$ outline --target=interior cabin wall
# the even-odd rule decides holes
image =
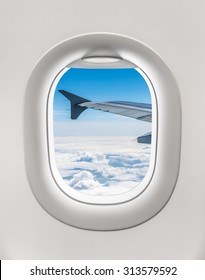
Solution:
[[[103,0],[99,1],[91,0],[61,0],[57,1],[23,0],[1,0],[0,31],[0,80],[0,127],[1,131],[0,142],[1,155],[0,160],[0,219],[1,223],[0,240],[0,259],[205,259],[205,190],[204,186],[205,174],[205,130],[204,126],[205,114],[204,73],[205,65],[204,51],[205,47],[205,22],[204,18],[205,2],[200,0],[174,0],[170,1],[158,0],[153,1],[141,0]],[[43,54],[49,49],[60,42],[73,36],[91,32],[107,32],[116,33],[132,37],[146,44],[158,53],[169,66],[179,86],[182,106],[182,127],[181,160],[179,176],[175,190],[169,202],[161,212],[149,221],[141,225],[127,230],[106,232],[87,231],[71,227],[60,222],[44,211],[33,196],[25,171],[24,156],[23,120],[25,89],[30,74],[34,66]]]

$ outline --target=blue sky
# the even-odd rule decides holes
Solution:
[[[126,136],[128,135],[139,136],[137,135],[150,130],[150,124],[133,119],[109,113],[88,109],[81,114],[77,120],[70,120],[70,103],[58,90],[63,89],[92,101],[130,101],[151,104],[151,97],[149,89],[146,82],[139,72],[134,69],[91,69],[71,68],[61,78],[55,90],[54,99],[54,132],[55,136],[90,136],[109,135],[107,136],[122,135]]]

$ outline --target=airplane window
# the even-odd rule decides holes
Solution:
[[[121,194],[129,191],[136,187],[143,181],[147,174],[150,166],[152,139],[152,96],[150,88],[141,73],[134,68],[102,69],[70,68],[63,75],[55,86],[53,98],[53,134],[55,161],[56,169],[67,185],[67,188],[71,188],[82,193],[92,195],[105,196]]]
[[[180,93],[174,77],[167,65],[156,52],[138,41],[120,35],[95,33],[83,35],[66,40],[54,47],[41,58],[32,72],[28,82],[26,90],[24,126],[25,144],[25,160],[26,170],[30,185],[35,196],[44,209],[54,217],[66,224],[85,229],[96,230],[115,230],[129,228],[140,224],[155,216],[166,204],[172,195],[178,176],[180,160],[181,120]]]

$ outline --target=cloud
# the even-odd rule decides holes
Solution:
[[[88,171],[82,171],[75,174],[72,179],[67,182],[70,186],[77,190],[90,190],[97,187],[101,187],[101,184],[98,184],[100,183],[94,180],[94,177],[92,173]]]
[[[68,137],[64,138],[62,137],[55,140],[56,164],[60,174],[69,186],[79,191],[93,195],[109,195],[122,193],[130,190],[138,185],[144,178],[149,168],[150,152],[150,145],[139,144],[130,137],[103,137]]]

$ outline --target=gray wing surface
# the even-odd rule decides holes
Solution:
[[[90,108],[116,114],[132,118],[138,119],[144,121],[151,122],[152,118],[151,110],[151,106],[148,105],[150,104],[144,104],[144,106],[140,103],[131,102],[115,101],[112,101],[108,102],[84,102],[78,105],[81,107],[86,108]]]
[[[71,105],[71,119],[77,119],[82,112],[88,108],[98,110],[128,117],[143,121],[150,122],[152,121],[152,115],[151,110],[152,112],[151,104],[147,104],[131,102],[123,101],[113,101],[97,102],[93,102],[89,100],[76,95],[72,93],[68,92],[64,90],[60,90],[58,91],[62,94],[70,101]],[[151,144],[151,136],[152,136],[151,132],[137,138],[138,143]]]
[[[93,102],[63,90],[59,90],[59,92],[63,94],[66,98],[70,100],[71,104],[71,119],[77,119],[80,114],[86,109],[89,108],[102,111],[111,113],[144,121],[149,122],[152,122],[151,104],[147,104],[131,102],[123,101],[113,101],[97,102]]]

